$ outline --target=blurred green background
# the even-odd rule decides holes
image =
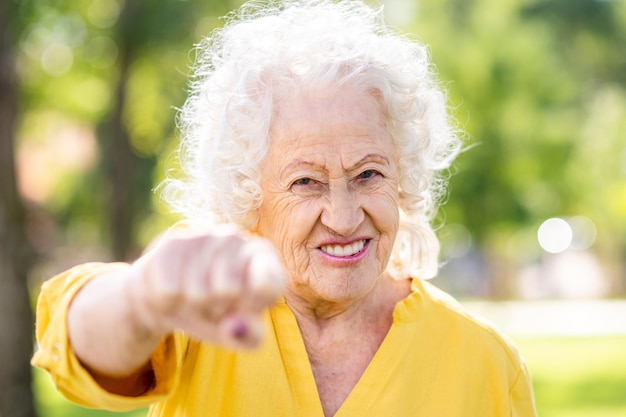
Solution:
[[[626,0],[390,0],[383,1],[387,22],[409,36],[427,43],[440,80],[449,93],[451,111],[466,136],[466,149],[450,172],[450,193],[435,222],[443,245],[441,274],[432,281],[478,309],[486,302],[522,313],[505,315],[497,309],[480,310],[514,336],[533,373],[540,416],[607,416],[626,415],[626,177]],[[31,344],[28,298],[32,302],[42,281],[70,266],[86,261],[132,260],[153,237],[174,221],[152,191],[168,170],[176,168],[172,153],[177,141],[176,109],[183,104],[194,55],[191,47],[224,21],[219,18],[239,5],[239,1],[165,0],[6,0],[0,6],[1,49],[0,54],[0,171],[0,298],[0,388],[28,385],[24,348],[17,349],[19,339]],[[35,401],[40,416],[104,416],[109,414],[74,408],[52,391],[47,376],[34,372]],[[34,411],[9,414],[10,394],[0,394],[0,417],[35,416]],[[30,403],[28,392],[20,390],[19,402]],[[582,316],[562,315],[558,312],[580,312]],[[11,349],[20,351],[22,356],[10,356]]]

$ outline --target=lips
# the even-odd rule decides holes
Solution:
[[[367,241],[368,240],[364,239],[352,243],[347,245],[324,245],[320,247],[321,251],[329,255],[336,257],[348,257],[353,256],[362,251]]]

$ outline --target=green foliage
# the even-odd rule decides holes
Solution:
[[[466,225],[479,249],[494,248],[510,231],[527,229],[529,234],[547,217],[581,215],[590,217],[599,229],[616,230],[626,237],[626,161],[621,134],[626,127],[626,62],[623,52],[626,41],[626,3],[618,1],[571,0],[455,0],[410,2],[387,2],[390,9],[401,6],[402,28],[430,45],[434,61],[449,92],[454,115],[468,135],[467,150],[459,159],[450,183],[451,195],[440,219]],[[189,52],[193,44],[222,22],[218,19],[241,2],[163,1],[126,1],[131,10],[127,20],[120,20],[121,0],[79,0],[71,2],[31,0],[15,3],[21,17],[20,70],[26,118],[37,127],[37,115],[52,108],[78,123],[88,123],[98,130],[111,114],[119,61],[129,52],[133,61],[127,83],[124,116],[132,149],[144,161],[136,205],[145,207],[136,220],[155,219],[159,212],[152,210],[150,192],[162,166],[178,137],[175,128],[176,108],[183,104],[192,56]],[[67,228],[76,217],[94,224],[103,224],[105,205],[85,202],[97,189],[105,196],[106,172],[94,166],[78,180],[58,186],[47,202]],[[626,246],[625,238],[613,238],[610,245]],[[602,243],[605,233],[599,233],[599,248],[610,243]],[[531,249],[518,247],[518,254]],[[136,230],[147,230],[141,223]],[[101,141],[107,136],[100,130]]]
[[[84,236],[85,240],[74,243],[90,245],[89,239],[108,240],[111,231],[107,218],[111,196],[109,163],[112,132],[109,125],[116,106],[116,86],[121,79],[123,83],[123,122],[128,133],[131,148],[137,157],[137,178],[129,178],[136,190],[133,196],[135,236],[141,231],[154,230],[142,224],[147,218],[162,226],[164,222],[156,220],[151,199],[155,178],[162,178],[161,172],[155,173],[155,167],[164,168],[158,159],[170,158],[166,153],[177,139],[175,128],[176,110],[184,101],[191,62],[189,51],[196,42],[220,22],[213,16],[221,16],[233,7],[228,1],[213,2],[168,0],[164,1],[78,0],[72,2],[31,0],[16,3],[21,31],[17,46],[24,112],[20,141],[34,143],[61,133],[44,129],[44,123],[51,113],[68,124],[84,126],[98,137],[96,158],[80,172],[67,167],[41,168],[46,174],[47,190],[38,201],[54,216],[54,221],[70,235]],[[131,62],[128,75],[120,73],[125,62]],[[145,245],[152,236],[142,236],[139,246]],[[89,233],[73,233],[75,229],[96,231]]]
[[[624,248],[626,244],[626,208],[623,198],[626,182],[626,159],[622,134],[626,121],[626,60],[623,53],[626,42],[626,3],[617,1],[571,0],[474,0],[448,0],[439,2],[420,2],[415,18],[404,26],[431,46],[432,56],[443,82],[447,86],[456,118],[468,135],[468,151],[460,156],[451,181],[451,196],[441,215],[447,222],[465,224],[482,250],[503,252],[502,238],[516,230],[534,231],[548,217],[582,215],[592,219],[600,231],[597,247],[601,251],[608,234],[623,237],[608,239]],[[513,252],[521,254],[532,249],[518,246]]]

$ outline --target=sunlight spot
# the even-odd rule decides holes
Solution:
[[[118,20],[121,10],[119,2],[115,0],[93,0],[87,11],[88,18],[93,25],[99,28],[108,28],[113,26]]]
[[[559,253],[568,249],[572,243],[573,233],[571,226],[564,220],[560,218],[550,218],[542,223],[538,230],[537,238],[540,245],[545,251],[552,253]]]
[[[573,238],[571,246],[572,249],[581,250],[587,249],[595,243],[597,232],[596,227],[592,220],[584,216],[576,216],[566,219],[572,230],[573,234]]]
[[[52,43],[46,47],[41,57],[41,64],[43,69],[49,74],[55,76],[61,76],[68,72],[72,68],[74,58],[73,53],[70,47],[63,43]]]
[[[383,2],[384,6],[383,10],[386,19],[391,25],[403,26],[407,25],[414,19],[417,14],[418,3],[411,0],[386,0]]]

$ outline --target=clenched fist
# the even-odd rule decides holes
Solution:
[[[160,239],[135,264],[122,266],[92,278],[73,298],[68,313],[68,333],[73,352],[101,385],[112,392],[128,395],[137,395],[145,390],[147,382],[144,376],[151,369],[149,358],[162,340],[176,330],[182,330],[194,338],[232,348],[253,347],[262,339],[260,312],[278,299],[285,284],[285,273],[279,257],[271,244],[260,238],[246,236],[236,231],[213,231],[206,233],[173,228],[164,238]]]
[[[194,338],[230,347],[253,347],[260,341],[263,332],[258,318],[261,311],[276,301],[283,291],[285,275],[280,258],[271,244],[261,238],[244,236],[234,231],[220,233],[204,234],[175,233],[163,239],[132,265],[130,272],[130,296],[139,321],[152,333],[165,335],[179,328]]]

